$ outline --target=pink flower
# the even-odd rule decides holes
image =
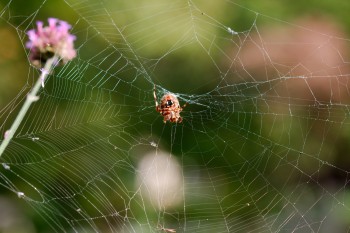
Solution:
[[[75,36],[70,34],[68,30],[72,27],[67,22],[53,18],[49,18],[48,21],[49,25],[44,27],[43,26],[43,22],[39,21],[37,23],[37,28],[30,30],[27,32],[29,39],[26,45],[27,48],[30,49],[30,53],[29,58],[33,65],[40,67],[44,65],[46,61],[55,55],[59,57],[62,63],[66,63],[76,57],[76,53],[73,42],[76,38]]]

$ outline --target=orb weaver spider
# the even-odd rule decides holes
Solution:
[[[154,86],[154,90],[153,93],[156,107],[156,111],[160,113],[164,118],[163,119],[164,124],[168,121],[174,123],[181,123],[183,119],[180,115],[181,111],[186,107],[187,103],[185,103],[181,108],[178,99],[175,95],[171,93],[167,93],[162,97],[160,101],[160,106],[158,103],[156,95],[156,86]]]

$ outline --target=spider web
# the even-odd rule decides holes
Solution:
[[[287,16],[258,5],[239,4],[235,1],[132,1],[42,1],[33,2],[25,8],[16,1],[0,3],[1,26],[8,31],[17,45],[0,45],[2,51],[17,50],[17,58],[5,68],[1,59],[4,80],[1,85],[0,118],[1,135],[8,129],[40,72],[28,63],[28,52],[24,46],[27,39],[25,32],[34,26],[36,21],[52,16],[69,21],[73,26],[72,33],[77,36],[77,58],[63,67],[56,68],[39,94],[40,98],[31,108],[1,159],[0,183],[2,195],[20,204],[33,226],[25,231],[89,232],[349,232],[350,197],[349,192],[349,135],[350,97],[348,83],[350,71],[349,58],[349,41],[338,26],[328,18]],[[179,97],[180,105],[188,103],[181,113],[183,124],[163,124],[161,115],[155,111],[153,92],[154,84],[158,101],[169,91]],[[1,216],[11,217],[4,204]],[[0,229],[5,227],[0,219]]]

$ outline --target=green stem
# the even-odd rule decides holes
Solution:
[[[41,85],[45,82],[44,81],[57,61],[57,57],[55,56],[50,59],[47,60],[45,65],[39,78],[36,82],[33,88],[27,96],[26,100],[10,129],[6,131],[4,140],[2,142],[0,146],[0,158],[1,156],[11,140],[23,119],[28,110],[32,103],[38,100],[37,94],[40,89]]]

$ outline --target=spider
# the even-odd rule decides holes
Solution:
[[[182,117],[180,116],[180,112],[186,107],[187,103],[185,103],[181,108],[177,98],[174,94],[168,93],[163,96],[160,101],[160,107],[157,101],[156,92],[156,88],[154,85],[154,93],[153,91],[156,108],[157,113],[158,112],[164,117],[163,122],[165,123],[168,121],[177,123],[181,123],[182,121]]]

